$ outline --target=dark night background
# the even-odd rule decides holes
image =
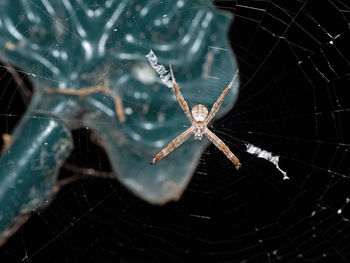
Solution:
[[[293,1],[286,1],[262,2],[240,1],[240,7],[234,1],[216,1],[219,7],[236,14],[229,37],[240,68],[241,91],[235,107],[223,118],[215,122],[211,129],[217,133],[239,157],[244,165],[238,173],[229,161],[212,145],[205,151],[189,186],[179,201],[162,206],[152,206],[134,196],[114,179],[97,178],[84,173],[83,169],[73,171],[68,167],[86,167],[107,173],[111,171],[106,154],[91,138],[91,131],[84,129],[74,130],[75,148],[58,178],[61,182],[76,175],[79,179],[62,187],[48,207],[33,212],[30,218],[0,250],[0,262],[192,262],[197,259],[203,262],[350,262],[350,223],[343,219],[350,219],[349,207],[344,206],[342,216],[336,213],[349,195],[349,155],[346,151],[349,140],[349,132],[345,125],[349,118],[349,98],[345,95],[350,86],[350,35],[348,23],[350,8],[333,6],[340,1]],[[23,114],[26,108],[17,85],[9,73],[0,66],[0,133],[10,133]],[[243,144],[234,138],[249,142],[281,156],[280,166],[288,173],[290,180],[283,180],[280,172],[269,162],[245,153]],[[268,9],[267,14],[241,6],[252,5],[257,8]],[[26,87],[30,89],[30,83],[26,80]],[[285,22],[278,23],[276,17]],[[317,212],[315,216],[310,216],[313,211]],[[327,170],[335,171],[343,177]],[[327,33],[335,38],[330,39]]]

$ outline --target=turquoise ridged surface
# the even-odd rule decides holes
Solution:
[[[190,125],[170,90],[161,81],[145,57],[151,48],[157,56],[159,64],[172,64],[176,79],[186,100],[190,107],[200,103],[210,108],[230,81],[238,68],[228,40],[228,30],[233,18],[229,13],[216,9],[210,1],[147,1],[111,0],[97,3],[93,1],[71,0],[62,1],[38,0],[28,1],[12,0],[0,2],[0,59],[17,67],[27,73],[35,88],[34,96],[25,115],[12,135],[13,143],[10,149],[2,153],[0,164],[0,231],[2,238],[21,215],[50,199],[58,170],[72,149],[70,130],[81,127],[89,127],[102,138],[112,167],[118,180],[137,196],[153,204],[162,204],[179,198],[190,180],[202,153],[208,144],[208,140],[197,141],[189,140],[156,165],[149,165],[154,155]],[[100,92],[82,95],[47,92],[47,90],[81,90],[102,85],[107,86],[110,92]],[[237,81],[226,98],[216,118],[222,116],[231,109],[237,97],[238,85]],[[115,106],[122,107],[125,117],[124,122],[116,113]],[[121,99],[122,104],[116,105],[115,95]]]

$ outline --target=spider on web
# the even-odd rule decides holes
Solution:
[[[208,109],[203,105],[199,104],[193,107],[191,112],[188,105],[181,93],[175,80],[174,74],[171,65],[169,65],[172,79],[173,86],[174,88],[172,90],[180,106],[184,112],[191,123],[191,127],[186,130],[172,141],[162,150],[153,158],[151,164],[158,162],[178,147],[184,142],[192,135],[194,135],[195,140],[201,140],[204,135],[219,149],[225,154],[228,159],[234,163],[236,169],[239,169],[241,165],[239,159],[232,153],[227,145],[211,131],[207,127],[210,122],[214,117],[218,111],[222,104],[224,98],[228,92],[231,88],[238,74],[238,68],[232,80],[213,105],[209,114],[208,113]]]

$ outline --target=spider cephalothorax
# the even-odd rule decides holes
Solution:
[[[191,112],[178,87],[174,77],[173,71],[170,64],[170,70],[174,88],[172,90],[180,106],[185,113],[187,117],[190,121],[192,125],[185,131],[171,142],[160,152],[153,158],[152,163],[155,163],[163,158],[189,138],[192,134],[196,140],[201,140],[204,135],[213,142],[215,146],[219,148],[234,164],[237,170],[240,166],[240,162],[238,158],[233,154],[225,143],[206,127],[218,111],[222,103],[225,96],[231,88],[236,78],[238,73],[238,68],[232,80],[214,104],[209,114],[208,115],[208,110],[204,105],[198,104],[192,108]]]

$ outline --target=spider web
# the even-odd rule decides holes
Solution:
[[[350,2],[336,0],[240,1],[216,1],[217,6],[233,13],[235,18],[230,30],[230,41],[237,57],[240,70],[240,94],[235,106],[225,117],[214,122],[210,129],[220,137],[240,159],[243,165],[240,171],[236,172],[231,162],[212,145],[204,152],[189,186],[179,201],[162,206],[152,206],[135,197],[114,179],[109,179],[111,170],[105,153],[93,133],[85,128],[74,131],[75,148],[59,175],[61,188],[47,208],[34,210],[31,217],[0,250],[0,259],[5,262],[166,262],[190,262],[197,260],[212,262],[350,262],[350,174],[349,130],[346,125],[349,119],[350,105],[346,92],[350,85],[350,33],[349,28]],[[23,113],[25,96],[19,87],[23,86],[0,66],[2,133],[9,133]],[[284,180],[283,174],[271,163],[245,152],[244,143],[250,143],[280,156],[280,167],[287,172],[289,180]],[[19,75],[20,81],[32,72],[24,72]]]

